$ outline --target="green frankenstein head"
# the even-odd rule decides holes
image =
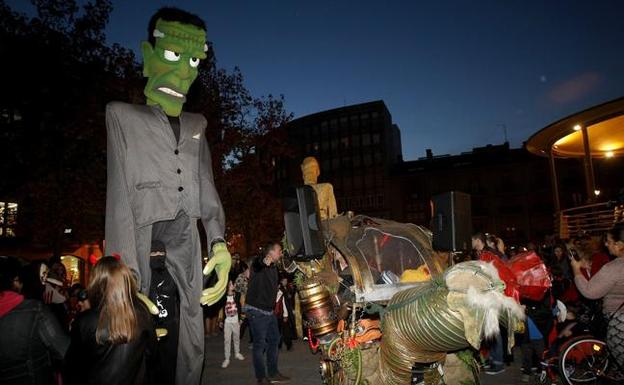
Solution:
[[[205,59],[207,50],[205,24],[199,17],[175,8],[161,8],[152,18],[148,29],[149,41],[144,41],[141,46],[143,58],[143,75],[148,78],[144,93],[147,98],[147,105],[159,105],[168,116],[176,117],[180,115],[190,86],[197,77],[200,60]]]

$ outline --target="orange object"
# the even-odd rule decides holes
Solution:
[[[376,340],[381,338],[382,334],[380,327],[380,321],[378,320],[362,319],[357,322],[355,341],[359,343],[364,343]]]
[[[337,333],[342,333],[344,330],[345,322],[344,320],[340,320],[338,323],[337,328]]]

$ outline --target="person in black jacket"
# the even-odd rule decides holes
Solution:
[[[147,309],[137,295],[136,283],[128,267],[113,257],[103,257],[96,265],[91,273],[91,278],[88,288],[89,299],[92,307],[78,316],[75,321],[71,333],[71,342],[67,355],[69,384],[136,385],[150,383],[147,367],[156,343],[156,337],[151,317]]]
[[[276,310],[280,305],[282,308],[281,314],[276,313],[279,328],[281,336],[281,340],[279,344],[279,350],[284,342],[288,351],[292,350],[293,343],[291,342],[298,337],[296,337],[296,329],[294,312],[295,302],[295,291],[293,286],[288,281],[288,277],[285,275],[280,277],[280,281],[279,290],[282,294],[281,299],[281,305],[276,303]]]
[[[167,335],[161,338],[158,342],[155,361],[154,376],[155,384],[160,384],[167,385],[175,383],[178,344],[179,324],[179,296],[176,284],[166,265],[167,256],[165,246],[163,242],[156,240],[152,240],[150,258],[151,278],[149,298],[158,308],[159,313],[155,317],[155,327],[167,330]]]
[[[52,359],[63,359],[69,344],[69,339],[52,313],[40,300],[26,299],[18,293],[21,283],[18,277],[20,269],[19,261],[11,258],[0,256],[0,383],[8,385],[49,385],[54,384],[52,364]]]
[[[278,372],[278,346],[280,338],[277,320],[274,314],[274,310],[278,291],[279,277],[278,269],[275,264],[282,256],[282,246],[276,242],[271,242],[264,248],[262,256],[255,259],[252,263],[246,301],[244,308],[253,337],[253,363],[258,384],[265,384],[285,382],[290,379]],[[265,351],[267,368],[265,368]]]

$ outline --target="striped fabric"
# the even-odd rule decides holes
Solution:
[[[624,368],[624,309],[620,309],[613,317],[609,323],[607,333],[607,345],[612,355],[616,360],[620,368]]]

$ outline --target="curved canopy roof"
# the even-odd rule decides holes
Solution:
[[[595,158],[618,156],[624,155],[624,97],[593,107],[562,119],[542,129],[530,137],[525,146],[531,153],[542,156],[547,156],[551,147],[555,156],[567,158],[584,157],[583,137],[581,127],[587,127],[591,156]]]

